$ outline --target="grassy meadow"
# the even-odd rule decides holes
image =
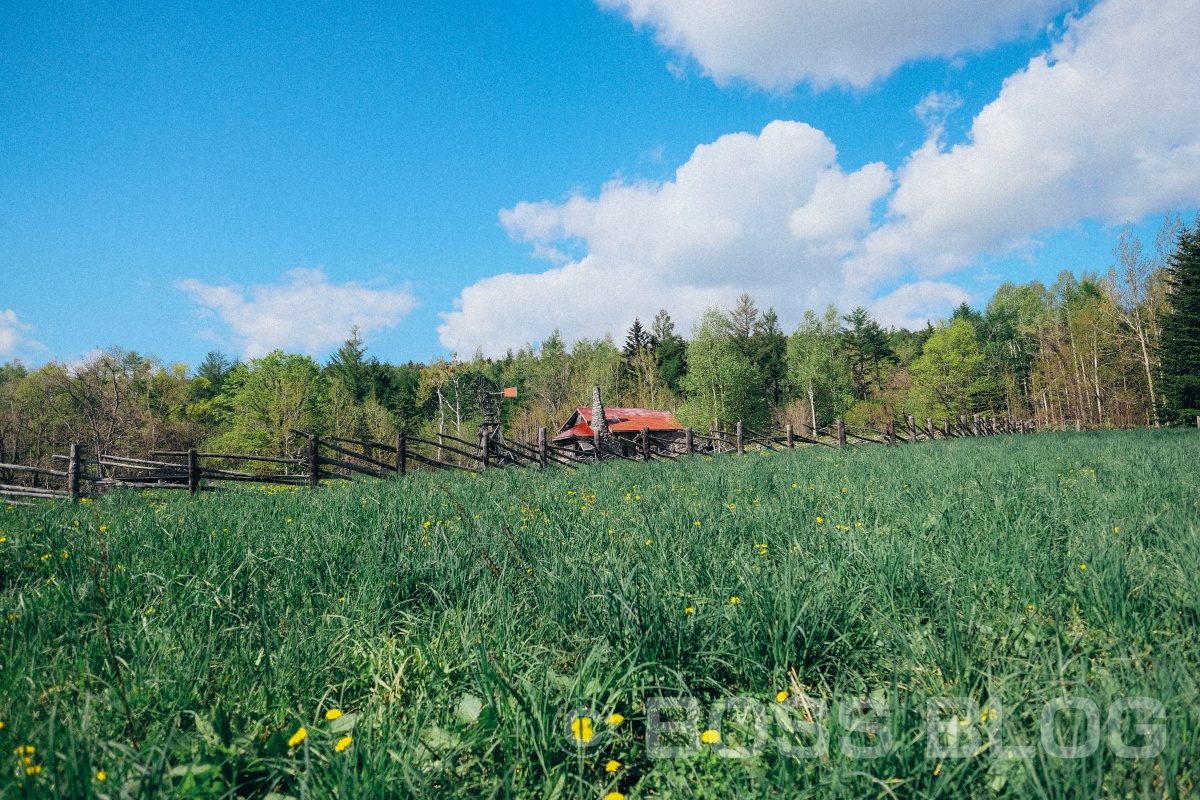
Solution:
[[[1196,797],[1200,787],[1200,431],[1164,430],[961,440],[891,448],[867,446],[564,469],[413,475],[399,481],[328,484],[318,490],[240,489],[209,493],[119,491],[88,503],[0,509],[0,797],[541,797],[547,798],[736,797]],[[1084,744],[1080,758],[1058,758],[1039,742],[1047,703],[1063,696],[1094,702],[1098,717],[1067,708],[1052,716],[1052,748]],[[937,719],[936,744],[970,750],[967,758],[931,753],[927,702],[939,697],[973,701],[977,707]],[[1121,758],[1109,738],[1143,745],[1138,724],[1158,730],[1157,756]],[[1144,710],[1111,715],[1114,702],[1133,695],[1162,703],[1161,719]],[[695,698],[698,718],[681,702],[663,709],[658,698]],[[651,757],[655,745],[681,748],[680,758]]]

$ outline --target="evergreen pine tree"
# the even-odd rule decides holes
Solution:
[[[634,357],[642,350],[651,346],[650,338],[642,327],[638,318],[636,318],[628,332],[623,352],[628,359]]]
[[[759,315],[759,311],[750,295],[743,293],[737,300],[735,307],[730,312],[728,317],[735,343],[741,352],[747,356],[751,356],[751,341]]]
[[[332,377],[341,381],[343,386],[347,389],[358,403],[365,398],[369,385],[368,366],[364,357],[366,349],[358,327],[354,326],[349,337],[330,358],[325,370]]]
[[[1161,364],[1164,393],[1168,408],[1175,417],[1184,421],[1193,421],[1200,412],[1200,217],[1194,227],[1180,234],[1177,248],[1168,265],[1166,279],[1169,290],[1170,311],[1161,320]]]
[[[787,353],[787,338],[779,324],[777,315],[773,308],[769,308],[756,322],[751,344],[752,357],[759,369],[763,380],[763,388],[771,404],[776,407],[782,405],[787,371],[786,361]]]

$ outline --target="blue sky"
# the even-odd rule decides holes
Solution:
[[[804,308],[862,303],[895,325],[935,318],[963,298],[982,304],[1001,279],[1053,281],[1059,269],[1106,269],[1121,222],[1133,222],[1147,239],[1167,208],[1190,214],[1200,203],[1200,115],[1189,98],[1163,109],[1154,92],[1196,94],[1196,56],[1158,65],[1139,39],[1197,22],[1197,2],[1172,0],[1150,12],[1129,0],[1071,6],[1052,0],[1006,0],[973,30],[979,15],[967,1],[894,3],[914,31],[869,31],[841,4],[765,2],[752,14],[735,0],[712,0],[691,11],[679,0],[578,2],[409,3],[347,9],[330,4],[174,5],[65,4],[57,8],[7,2],[0,11],[0,357],[39,363],[114,344],[193,365],[211,348],[251,357],[277,346],[323,355],[359,323],[374,354],[395,361],[484,350],[493,355],[561,328],[569,338],[615,332],[665,306],[685,329],[704,307],[748,290],[793,326]],[[1125,76],[1132,87],[1096,98]]]

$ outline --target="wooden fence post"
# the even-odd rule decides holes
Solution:
[[[406,434],[402,431],[397,433],[396,439],[395,456],[395,468],[398,475],[404,475],[406,471],[407,452],[406,451]]]
[[[844,420],[838,418],[837,423],[838,446],[842,448],[846,447],[847,440],[846,439],[846,432]]]
[[[897,443],[895,425],[894,419],[889,419],[887,427],[887,438],[889,446],[895,446]]]
[[[1075,428],[1076,432],[1080,432],[1081,430],[1081,424],[1079,418],[1075,418]]]
[[[308,441],[307,452],[308,484],[309,488],[315,488],[319,485],[320,475],[319,454],[318,456],[319,442],[317,435],[308,435]]]
[[[794,449],[794,431],[793,426],[790,422],[786,427],[786,444],[789,449]]]
[[[917,440],[917,436],[914,416],[908,414],[907,418],[907,422],[909,434],[909,442],[915,444]]]
[[[694,433],[692,427],[687,427],[685,430],[685,449],[687,455],[692,455],[694,452]],[[1198,418],[1198,426],[1200,426],[1200,418]]]
[[[543,427],[539,428],[538,439],[538,453],[539,467],[544,470],[547,465],[547,430]]]
[[[187,474],[188,491],[194,495],[199,491],[199,469],[197,451],[195,448],[190,448],[187,452]]]
[[[489,436],[486,426],[480,425],[480,455],[481,471],[485,471],[488,469],[489,455]]]
[[[649,427],[642,427],[641,432],[642,458],[644,462],[650,460]]]
[[[931,418],[926,418],[926,426],[929,437],[932,442],[935,436],[935,432],[933,424]]]
[[[951,429],[951,422],[949,417],[944,419],[943,431],[944,429],[944,438],[949,440],[952,436]]]
[[[70,458],[68,467],[67,486],[68,495],[71,502],[76,502],[79,498],[79,477],[81,469],[80,445],[76,444],[70,444]]]
[[[741,421],[739,420],[736,427],[736,447],[738,456],[744,456],[744,440],[743,425]]]
[[[972,415],[972,420],[971,431],[972,435],[976,437],[980,436],[979,421],[979,415],[977,414]]]

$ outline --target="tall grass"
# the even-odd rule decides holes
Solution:
[[[640,797],[1189,797],[1200,791],[1200,473],[1195,432],[1167,431],[1036,436],[688,459],[646,465],[624,462],[571,471],[494,470],[479,476],[417,475],[398,481],[204,494],[115,492],[89,504],[7,508],[0,521],[0,759],[0,796],[336,796]],[[929,759],[925,713],[929,697],[971,698],[991,720],[962,720],[986,742],[1002,703],[1004,744],[1038,742],[1040,716],[1049,699],[1090,698],[1104,715],[1119,696],[1148,696],[1165,705],[1165,747],[1156,758],[1120,759],[1105,742],[1084,759],[1059,759],[1038,747],[1022,758]],[[788,757],[773,746],[754,758],[725,758],[754,749],[750,722],[730,713],[722,742],[688,758],[650,759],[645,738],[646,703],[657,696],[697,698],[705,715],[720,698],[754,698],[782,713],[770,722],[804,719],[800,695],[828,702],[829,753],[811,760]],[[874,759],[847,756],[837,702],[871,697],[886,709],[890,753]],[[574,746],[568,710],[582,708],[594,723],[593,747]],[[1084,737],[1085,717],[1067,712],[1056,717],[1063,743]],[[863,746],[880,743],[879,732],[849,736]]]

